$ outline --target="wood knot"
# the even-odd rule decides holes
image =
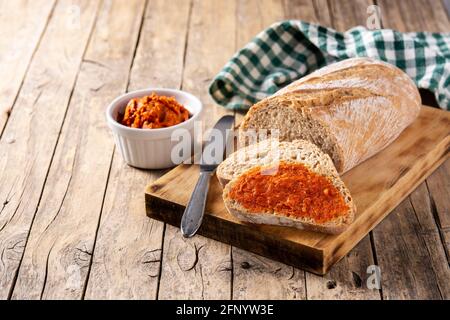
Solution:
[[[197,246],[194,242],[194,245],[193,250],[180,250],[177,255],[177,263],[181,270],[184,271],[188,271],[193,270],[196,266],[199,260],[199,253],[203,246]]]
[[[358,273],[352,272],[353,279],[356,287],[359,288],[363,287],[362,286],[362,281],[361,277],[357,274]]]
[[[217,271],[222,272],[231,272],[233,268],[232,269],[232,264],[231,260],[225,260],[220,263],[217,268]]]
[[[86,245],[82,245],[84,246],[75,247],[74,250],[74,260],[76,264],[82,268],[84,267],[88,267],[90,263],[92,254],[92,252],[88,250]]]
[[[145,272],[148,276],[153,278],[158,276],[159,275],[161,256],[161,249],[153,249],[155,250],[145,251],[140,260]]]
[[[337,284],[335,280],[329,280],[326,285],[328,289],[333,289],[337,287]]]
[[[150,189],[152,192],[156,192],[160,190],[163,186],[163,185],[158,184],[154,184],[150,186]]]
[[[4,249],[4,256],[7,260],[20,261],[20,260],[22,256],[26,241],[27,234],[20,234],[14,236],[6,242],[6,245]]]

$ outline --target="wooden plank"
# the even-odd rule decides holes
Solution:
[[[284,20],[284,8],[282,0],[239,0],[237,3],[237,9],[236,14],[237,24],[243,27],[237,28],[236,35],[236,44],[237,50],[245,45],[259,33],[272,24],[276,22]]]
[[[432,202],[432,206],[433,212],[435,212],[439,227],[443,229],[449,229],[450,227],[450,161],[446,161],[443,165],[434,172],[427,180],[427,184]]]
[[[160,222],[146,217],[142,196],[142,191],[148,182],[154,180],[161,175],[161,171],[151,171],[132,168],[124,163],[117,151],[114,156],[93,258],[93,263],[86,291],[86,299],[156,299],[160,270],[162,242],[163,238],[164,224]],[[183,62],[190,7],[190,2],[183,0],[172,1],[150,0],[147,6],[139,43],[130,76],[130,91],[150,87],[180,88],[183,66]]]
[[[284,0],[285,13],[286,19],[298,19],[303,20],[307,22],[317,23],[328,27],[332,27],[332,22],[329,7],[327,0]]]
[[[375,3],[371,0],[329,0],[329,8],[331,19],[332,24],[335,29],[339,31],[345,31],[353,27],[360,26],[358,25],[366,26],[367,20],[369,16],[367,12],[368,7]]]
[[[55,2],[46,0],[26,1],[22,0],[12,1],[4,0],[0,2],[0,70],[2,70],[2,75],[0,78],[0,95],[2,98],[0,104],[0,136],[12,111],[13,105],[22,84],[26,72],[37,46],[46,27]]]
[[[372,253],[370,237],[366,236],[363,240],[332,268],[329,273],[322,277],[311,273],[306,272],[306,279],[308,299],[315,300],[354,300],[358,299],[365,300],[376,300],[380,298],[379,290],[368,288],[367,281],[371,274],[369,267],[375,264]]]
[[[447,15],[450,19],[450,0],[443,0],[443,4],[447,13]]]
[[[240,300],[254,299],[265,300],[284,299],[282,300],[301,299],[306,299],[305,272],[288,265],[263,257],[235,247],[233,247],[233,299]]]
[[[213,238],[271,258],[321,274],[325,273],[332,265],[343,257],[383,219],[394,208],[448,157],[448,146],[450,142],[450,113],[434,108],[423,107],[418,119],[410,126],[389,146],[373,157],[346,173],[342,178],[350,191],[358,209],[355,220],[346,231],[338,235],[329,235],[274,226],[252,225],[240,222],[226,211],[222,198],[222,190],[215,178],[212,182],[207,207],[209,214],[205,216],[199,232]],[[198,166],[183,165],[174,169],[148,187],[146,197],[149,208],[147,212],[150,216],[167,222],[174,225],[178,225],[183,210],[195,185],[194,177],[198,174]],[[367,172],[377,172],[377,175],[368,175]]]
[[[442,231],[443,237],[442,241],[443,240],[445,247],[446,248],[444,248],[446,252],[447,258],[448,263],[450,264],[450,230],[444,230]]]
[[[378,261],[381,271],[383,295],[383,299],[441,299],[446,292],[440,292],[441,288],[448,290],[448,266],[442,258],[443,250],[437,233],[433,230],[427,230],[425,222],[423,228],[410,201],[403,201],[380,226],[373,231]],[[444,278],[447,284],[441,283]]]
[[[113,143],[104,120],[104,109],[111,99],[125,90],[140,24],[144,4],[141,0],[125,1],[107,1],[102,3],[96,25],[85,55],[50,169],[44,190],[23,257],[13,295],[13,299],[80,299],[83,293],[92,255],[93,248],[113,151]],[[95,13],[95,8],[83,8]]]
[[[165,232],[161,276],[158,297],[162,299],[228,299],[231,295],[231,251],[230,246],[199,236],[186,240],[177,229],[168,225]],[[215,106],[207,91],[209,84],[213,77],[233,54],[236,48],[236,1],[202,1],[194,0],[189,28],[185,67],[182,88],[199,96],[204,104],[203,127],[210,128],[223,114],[230,113],[220,106]]]
[[[411,203],[418,220],[420,227],[418,234],[423,237],[429,258],[428,264],[432,267],[428,269],[434,271],[441,296],[445,299],[450,299],[450,282],[447,280],[450,279],[450,272],[447,249],[445,238],[445,231],[441,229],[435,215],[436,206],[431,195],[438,193],[428,192],[427,186],[430,179],[429,177],[426,182],[421,184],[410,196]],[[446,165],[450,164],[450,159],[435,172],[444,171]],[[447,185],[443,187],[443,192],[450,191],[450,186],[447,180]]]
[[[403,32],[423,31],[438,32],[447,32],[450,28],[450,21],[443,4],[440,0],[433,1],[431,6],[430,1],[424,0],[408,0],[398,1],[378,0],[377,3],[381,10],[382,19],[384,28],[391,28]]]
[[[98,3],[94,1],[68,1],[59,1],[45,34],[32,62],[24,83],[0,142],[0,198],[3,202],[0,217],[0,250],[1,254],[0,275],[0,298],[6,298],[10,293],[20,262],[27,238],[46,178],[48,170],[78,71],[80,62],[96,15]],[[80,15],[75,24],[68,23],[73,13],[68,9],[75,5],[79,6]]]

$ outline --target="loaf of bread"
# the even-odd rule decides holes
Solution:
[[[283,141],[291,141],[297,139],[305,139],[315,144],[331,157],[339,173],[347,171],[375,154],[387,146],[399,136],[401,132],[415,120],[419,113],[421,105],[420,95],[412,80],[402,71],[395,66],[369,58],[353,58],[327,66],[291,84],[251,107],[240,126],[239,133],[239,145],[253,144],[255,135],[264,137],[276,136]]]
[[[313,144],[307,141],[301,140],[290,142],[282,142],[277,145],[277,140],[269,139],[241,149],[231,155],[219,167],[217,173],[219,179],[222,183],[231,180],[224,188],[223,197],[226,208],[229,212],[240,220],[253,223],[295,227],[301,229],[334,234],[344,231],[354,219],[356,209],[348,190],[340,178],[330,157]]]

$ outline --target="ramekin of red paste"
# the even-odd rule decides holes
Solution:
[[[178,155],[175,160],[172,154],[172,150],[179,142],[171,136],[176,130],[185,132],[186,138],[190,138],[192,144],[194,140],[194,123],[200,116],[203,109],[201,101],[190,93],[174,89],[150,88],[143,90],[133,91],[118,97],[107,107],[106,114],[107,125],[111,128],[116,145],[125,162],[134,167],[149,169],[158,169],[169,168],[190,157],[190,153]]]

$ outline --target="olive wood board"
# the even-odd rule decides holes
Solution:
[[[349,189],[356,204],[357,211],[355,220],[346,231],[338,235],[330,235],[300,230],[289,227],[250,224],[239,221],[227,212],[222,199],[222,189],[216,177],[212,178],[207,202],[206,213],[198,233],[205,236],[317,274],[323,275],[352,249],[448,157],[450,142],[450,112],[424,106],[415,122],[410,126],[390,145],[376,155],[344,174],[342,178]],[[199,170],[198,165],[179,165],[147,187],[145,196],[147,216],[179,227],[183,212],[197,181]]]

